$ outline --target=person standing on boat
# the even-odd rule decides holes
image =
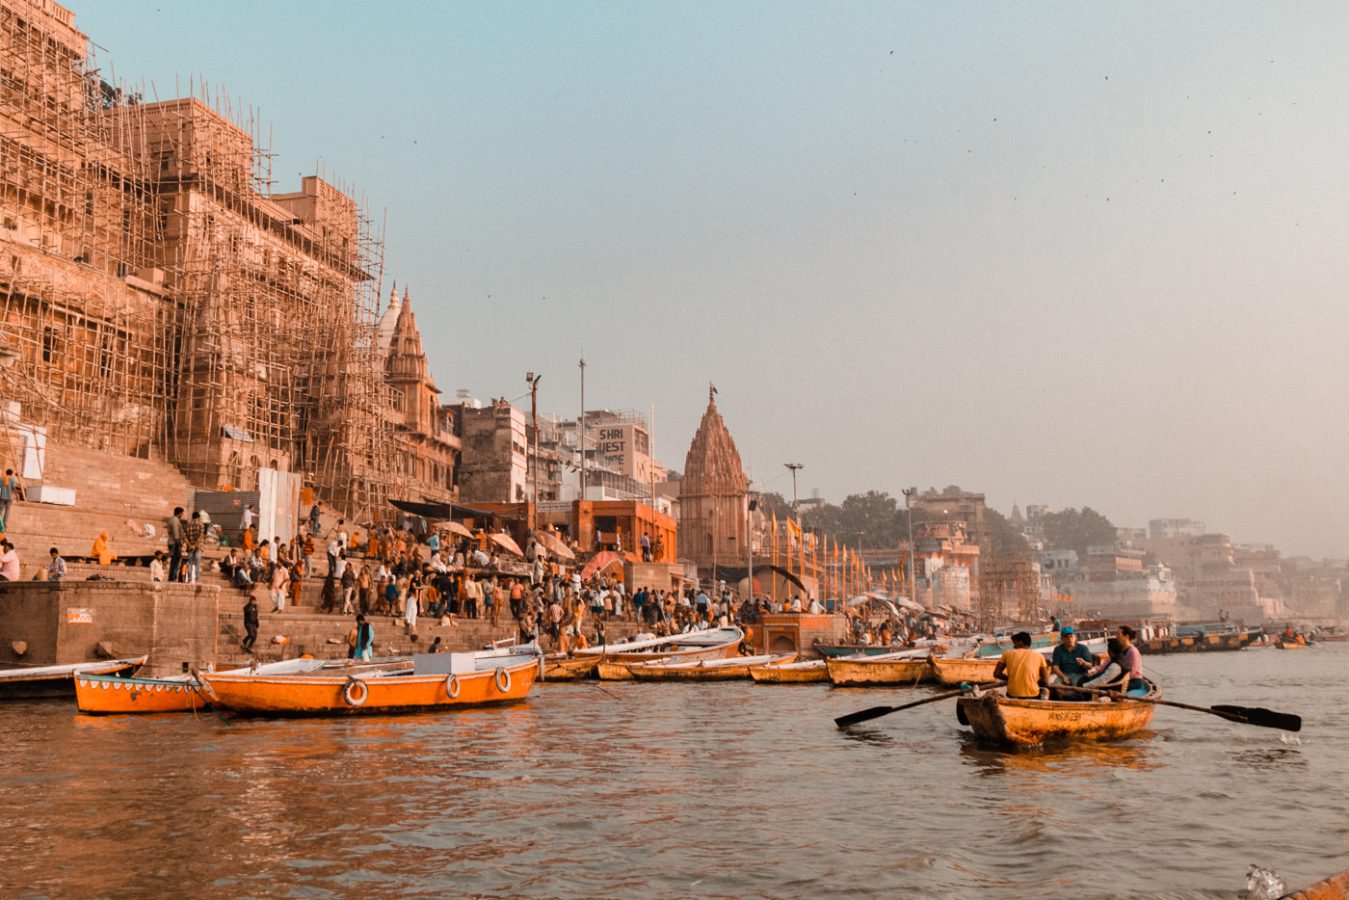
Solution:
[[[1051,661],[1052,672],[1065,683],[1072,685],[1079,685],[1095,663],[1094,655],[1082,644],[1078,643],[1075,629],[1071,626],[1062,626],[1060,630],[1060,642],[1053,650]]]
[[[1049,666],[1043,655],[1031,649],[1031,636],[1025,631],[1012,635],[1013,648],[1003,653],[994,670],[994,679],[1005,680],[1007,697],[1015,699],[1038,699],[1047,694],[1049,673]]]
[[[366,617],[359,613],[356,617],[356,626],[349,632],[347,641],[349,648],[348,659],[371,660],[374,641],[374,634],[373,627],[366,621]]]

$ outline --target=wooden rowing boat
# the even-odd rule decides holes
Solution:
[[[906,651],[877,657],[839,657],[826,659],[828,678],[836,686],[898,685],[916,684],[932,678],[932,668],[926,651]]]
[[[541,681],[575,681],[591,676],[602,659],[602,656],[575,656],[559,654],[544,657],[544,671]]]
[[[958,719],[970,726],[980,741],[1004,746],[1027,747],[1060,740],[1113,740],[1129,737],[1148,727],[1155,709],[1154,704],[1132,700],[1097,700],[1073,701],[1012,699],[1000,689],[958,698]],[[1150,681],[1149,699],[1156,699],[1161,695]]]
[[[525,699],[541,670],[539,654],[492,650],[473,653],[419,654],[413,657],[413,670],[406,672],[379,671],[353,674],[329,674],[322,672],[300,675],[278,675],[199,673],[203,689],[212,704],[238,715],[267,716],[321,716],[382,714],[427,711],[506,703]]]
[[[1275,640],[1274,645],[1275,649],[1288,650],[1296,650],[1307,649],[1312,645],[1306,642],[1299,642],[1296,640],[1285,640],[1280,638]]]
[[[199,711],[208,707],[201,685],[191,674],[163,679],[125,678],[108,675],[79,674],[75,679],[75,697],[78,711],[88,714],[143,714]],[[378,670],[393,671],[410,669],[413,663],[409,657],[396,657],[367,662],[301,658],[224,671],[219,674],[296,675],[318,671],[339,672],[344,675]]]
[[[717,681],[747,678],[752,668],[777,663],[786,663],[795,660],[796,653],[776,655],[744,656],[719,659],[690,661],[678,658],[643,664],[628,664],[629,674],[635,679],[645,681]]]
[[[996,657],[933,657],[931,661],[935,680],[944,685],[977,684],[992,683],[995,679],[994,672],[1001,657],[1001,653]],[[1106,638],[1093,638],[1080,642],[1094,655],[1099,656],[1106,651]],[[1048,659],[1052,659],[1054,645],[1035,649]]]
[[[0,671],[0,699],[22,699],[72,696],[76,691],[75,679],[77,675],[131,675],[146,663],[148,657],[143,655],[138,657],[103,661],[13,669]]]
[[[958,685],[964,683],[976,684],[989,683],[995,680],[993,673],[1001,658],[954,658],[932,657],[931,663],[935,680],[944,685]]]
[[[588,648],[602,656],[595,670],[600,680],[631,680],[632,676],[628,670],[629,665],[649,663],[664,659],[691,661],[725,659],[737,656],[745,634],[738,626],[685,633],[667,638],[611,645],[607,648]],[[588,651],[577,651],[578,656]]]
[[[826,661],[822,659],[797,662],[789,662],[781,664],[771,663],[751,668],[748,673],[754,682],[761,683],[785,684],[790,683],[813,683],[828,682],[829,678]]]

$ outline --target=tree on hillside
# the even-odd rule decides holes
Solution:
[[[1029,548],[1022,533],[1002,514],[991,508],[985,508],[985,522],[989,535],[991,556],[1029,556]]]
[[[1042,521],[1045,540],[1054,549],[1062,550],[1071,549],[1076,551],[1080,560],[1085,561],[1090,546],[1113,546],[1116,542],[1116,528],[1107,518],[1089,507],[1084,507],[1080,510],[1071,508],[1045,514]]]
[[[758,507],[765,517],[771,518],[775,514],[780,523],[791,515],[791,504],[778,492],[764,492],[757,495]]]

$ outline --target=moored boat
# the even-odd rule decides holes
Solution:
[[[75,699],[80,712],[90,714],[142,714],[198,711],[209,707],[199,681],[191,674],[159,679],[124,677],[108,675],[80,674],[75,677]],[[386,671],[411,668],[411,658],[400,657],[368,662],[300,658],[223,671],[219,674],[293,675],[323,670],[341,670],[344,674],[381,669]]]
[[[544,671],[541,681],[575,681],[591,676],[602,659],[602,656],[574,656],[567,654],[552,654],[544,657]]]
[[[905,651],[877,657],[839,657],[826,659],[828,678],[835,686],[891,685],[917,684],[932,678],[932,668],[926,651]]]
[[[795,653],[776,655],[743,656],[720,659],[691,661],[678,658],[649,663],[628,665],[629,674],[636,680],[667,681],[700,681],[729,680],[747,678],[751,669],[757,666],[790,662],[795,659]]]
[[[995,657],[944,657],[936,656],[931,659],[934,679],[944,685],[958,685],[963,683],[978,684],[992,683],[995,679],[994,672],[1001,657],[1001,653]],[[1099,656],[1106,651],[1106,638],[1092,638],[1080,642],[1094,655]],[[1051,659],[1054,649],[1053,645],[1037,648],[1047,659]]]
[[[776,664],[771,663],[753,667],[748,672],[753,681],[760,683],[773,683],[777,684],[794,683],[820,683],[829,681],[827,663],[822,659]]]
[[[1155,709],[1154,704],[1133,699],[1097,699],[1074,701],[1012,699],[999,689],[958,698],[958,716],[963,724],[968,724],[981,741],[1005,746],[1028,747],[1059,740],[1113,740],[1129,737],[1148,727]],[[1149,692],[1143,699],[1157,699],[1160,695],[1155,685],[1149,682]]]
[[[745,634],[739,627],[730,627],[690,632],[670,637],[636,641],[577,651],[577,656],[598,654],[602,657],[596,668],[596,672],[601,680],[630,680],[629,665],[653,662],[664,659],[677,659],[685,661],[724,659],[737,656]]]
[[[963,683],[980,684],[994,681],[994,671],[1001,658],[955,658],[933,657],[931,663],[935,680],[944,685],[958,685]]]
[[[76,690],[75,679],[77,675],[131,675],[146,663],[148,657],[143,655],[139,657],[81,663],[0,670],[0,699],[22,699],[72,696]]]
[[[411,671],[396,672],[380,671],[349,674],[332,674],[321,671],[300,675],[200,673],[202,688],[212,704],[238,715],[301,716],[365,715],[425,711],[513,702],[526,698],[540,671],[540,656],[536,653],[492,650],[473,653],[415,654]],[[535,648],[511,648],[522,652]]]

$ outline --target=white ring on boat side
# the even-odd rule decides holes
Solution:
[[[364,681],[352,677],[348,679],[343,692],[344,701],[350,706],[355,707],[363,706],[368,698],[368,686]]]
[[[448,696],[452,699],[458,698],[460,690],[460,681],[457,675],[452,673],[448,675],[445,681],[445,688]]]
[[[500,692],[504,693],[510,690],[511,684],[511,674],[506,668],[497,668],[495,676],[495,682],[497,687]]]

